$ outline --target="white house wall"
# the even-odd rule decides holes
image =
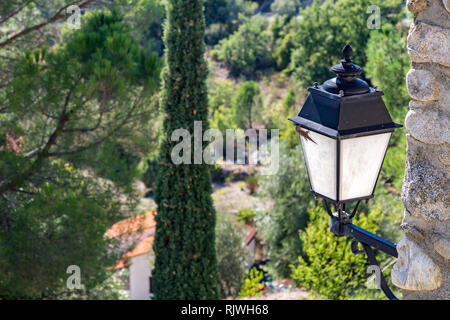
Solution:
[[[131,264],[129,268],[130,274],[130,294],[131,300],[149,300],[150,298],[149,294],[150,286],[149,282],[150,274],[150,269],[149,258],[147,254],[146,254],[131,258]]]

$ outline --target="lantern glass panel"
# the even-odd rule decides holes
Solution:
[[[309,130],[309,136],[314,142],[308,140],[301,136],[301,141],[312,190],[317,193],[334,200],[336,199],[336,193],[337,189],[336,182],[337,158],[337,145],[336,140],[315,132]]]
[[[386,151],[391,136],[391,132],[386,133],[366,136],[340,140],[340,170],[339,199],[341,201],[365,197],[372,195]],[[332,179],[331,175],[328,179]]]

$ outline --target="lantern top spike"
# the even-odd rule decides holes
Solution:
[[[350,45],[348,43],[342,50],[342,54],[343,58],[347,61],[351,61],[350,58],[353,54],[353,51]]]

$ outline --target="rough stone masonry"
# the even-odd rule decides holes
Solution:
[[[401,226],[406,236],[397,245],[399,258],[392,270],[392,280],[395,285],[403,289],[403,299],[450,299],[450,191],[450,70],[450,0],[407,0],[407,7],[414,15],[407,40],[407,49],[413,66],[407,75],[407,88],[411,99],[405,125],[407,132],[407,157],[405,177],[402,193],[402,198],[405,208],[404,218]]]

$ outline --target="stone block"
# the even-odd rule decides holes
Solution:
[[[415,69],[411,69],[407,74],[406,79],[406,83],[408,92],[411,97],[416,100],[423,101],[433,101],[438,100],[440,93],[440,86],[436,79],[431,72],[427,70]]]
[[[399,254],[399,258],[393,267],[391,273],[393,284],[400,288],[408,290],[433,290],[439,288],[442,283],[442,275],[438,266],[421,248],[407,238],[405,237],[397,244],[397,249]]]
[[[408,53],[412,61],[416,63],[437,63],[450,68],[450,30],[438,26],[434,26],[420,22],[418,23],[412,23],[407,40],[407,47]]]
[[[421,218],[428,223],[437,223],[443,225],[450,219],[450,195],[449,191],[450,171],[443,167],[437,159],[430,159],[429,157],[433,158],[436,154],[432,152],[433,147],[416,140],[408,134],[407,141],[408,145],[407,150],[407,158],[404,183],[402,190],[402,200],[408,213],[413,217]]]
[[[442,1],[444,6],[448,13],[449,12],[450,14],[450,0],[444,0]]]
[[[450,143],[450,118],[438,110],[432,109],[411,109],[407,114],[405,120],[405,127],[409,134],[415,138],[415,139],[428,144],[439,144]]]
[[[414,14],[417,14],[422,11],[427,7],[427,0],[407,0],[407,4],[406,4],[409,11]]]
[[[443,257],[448,260],[450,260],[450,241],[442,236],[438,235],[436,235],[433,237],[434,243],[434,247],[435,251],[441,255]]]

